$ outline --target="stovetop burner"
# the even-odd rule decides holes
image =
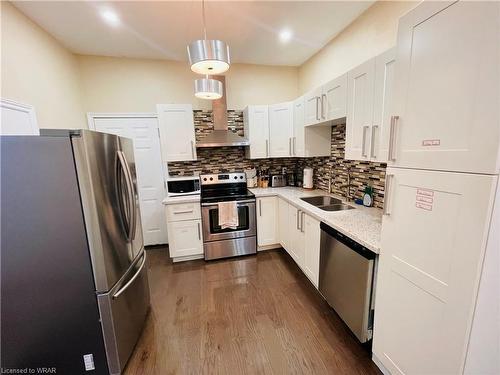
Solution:
[[[201,187],[201,203],[214,202],[230,201],[234,200],[237,201],[242,200],[255,199],[255,195],[246,188],[246,178],[245,173],[241,172],[235,173],[216,174],[208,175],[200,175]]]

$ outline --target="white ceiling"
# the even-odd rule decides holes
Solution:
[[[16,7],[57,39],[72,52],[79,54],[167,59],[183,61],[187,60],[186,45],[191,41],[202,38],[201,1],[119,1],[101,2],[79,1],[14,1]],[[230,45],[232,62],[261,64],[298,66],[314,54],[373,3],[373,1],[211,1],[206,2],[207,33],[209,39],[222,39]],[[113,27],[105,23],[99,15],[102,8],[115,10],[121,20],[121,26]],[[284,27],[293,31],[295,37],[287,44],[282,44],[277,36]]]

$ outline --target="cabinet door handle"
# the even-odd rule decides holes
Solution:
[[[365,151],[366,147],[365,148],[366,142],[366,130],[370,127],[367,125],[365,126],[363,126],[362,149],[362,155],[363,157],[367,157],[367,155]]]
[[[201,231],[200,224],[198,221],[197,225],[198,231],[198,237],[200,241],[201,239]]]
[[[269,140],[266,139],[266,157],[269,157]]]
[[[389,205],[389,197],[391,193],[392,188],[391,190],[392,180],[394,176],[395,175],[390,174],[386,174],[386,178],[384,192],[384,194],[383,215],[388,216],[390,216],[390,213],[388,209]]]
[[[323,119],[326,119],[325,112],[324,100],[322,99],[327,99],[327,98],[326,94],[322,94],[321,103],[321,114]]]
[[[296,156],[297,156],[296,153],[296,137],[293,137],[293,155]]]
[[[289,155],[292,156],[292,137],[289,137]]]
[[[305,212],[301,212],[301,229],[300,229],[303,234],[304,231],[304,222]]]
[[[300,214],[301,210],[297,209],[297,214],[296,225],[296,229],[299,230],[300,230],[299,223],[300,218]]]
[[[195,152],[194,141],[191,140],[191,149],[192,157],[194,160],[195,156]]]
[[[262,216],[262,211],[261,202],[263,201],[259,200],[259,216]]]
[[[191,210],[187,210],[173,211],[173,214],[180,214],[191,213],[195,210],[192,209]]]
[[[373,125],[372,128],[371,140],[370,142],[371,146],[370,157],[375,158],[376,158],[375,151],[375,129],[377,129],[380,127],[377,125]]]
[[[316,98],[316,120],[320,121],[318,120],[320,120],[319,113],[319,101],[320,99],[317,95]]]
[[[390,161],[395,161],[396,157],[394,156],[395,142],[395,133],[397,121],[399,120],[399,116],[395,115],[391,116],[390,125],[389,142],[389,146],[388,159]]]

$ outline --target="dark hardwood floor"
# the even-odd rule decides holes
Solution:
[[[279,250],[260,253],[256,256],[242,257],[218,261],[206,262],[202,260],[172,264],[165,249],[148,250],[149,279],[151,294],[151,312],[147,320],[143,334],[126,368],[125,374],[295,374],[381,374],[371,361],[370,354],[357,341],[340,319],[329,307],[287,254]]]

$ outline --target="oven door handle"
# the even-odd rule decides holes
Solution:
[[[237,205],[239,206],[241,204],[255,203],[257,201],[254,199],[250,199],[248,200],[244,200],[236,201]],[[201,206],[204,207],[218,207],[218,204],[216,203],[201,203]]]

